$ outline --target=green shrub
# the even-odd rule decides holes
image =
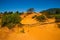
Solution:
[[[40,22],[44,22],[46,19],[42,14],[41,16],[37,16],[36,19]]]
[[[48,15],[45,17],[49,18],[53,18],[55,16],[53,15]]]
[[[60,22],[60,15],[55,15],[55,20],[56,18],[55,22]]]
[[[11,14],[7,15],[4,15],[2,18],[1,26],[3,27],[6,26],[9,28],[13,28],[14,26],[15,25],[20,23],[21,19],[21,17],[17,14]]]

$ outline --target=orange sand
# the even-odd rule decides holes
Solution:
[[[5,36],[3,38],[3,40],[60,40],[60,31],[57,27],[56,29],[56,24],[45,24],[47,25],[36,26],[36,25],[33,27],[26,27],[28,26],[24,27],[25,32],[24,30],[25,33],[22,33],[21,30],[20,31],[19,28],[15,28],[15,31],[8,32],[7,34],[3,32],[4,35],[1,36]],[[21,28],[22,29],[21,27],[20,30]]]
[[[49,24],[41,25],[39,23],[35,20],[30,17],[34,16],[31,14],[33,16],[30,16],[30,15],[24,18],[21,22],[23,24],[31,24],[29,25],[24,25],[23,29],[24,27],[24,32],[26,33],[23,33],[21,32],[22,28],[17,27],[11,30],[9,30],[6,28],[1,28],[0,31],[0,40],[60,40],[60,29],[58,28],[57,27],[56,23]],[[54,22],[54,20],[49,19],[48,22]],[[39,24],[32,25],[30,25],[35,23],[37,23]]]

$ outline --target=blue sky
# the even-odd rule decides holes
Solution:
[[[51,8],[60,8],[60,0],[0,0],[0,12],[9,11],[13,11],[13,12],[17,11],[21,12],[24,11],[24,13],[27,9],[31,8],[34,8],[36,12],[37,12]]]

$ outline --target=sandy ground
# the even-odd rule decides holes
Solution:
[[[24,27],[24,33],[21,32],[22,28],[15,28],[14,31],[11,31],[7,32],[9,31],[5,32],[4,31],[0,33],[4,33],[0,35],[0,39],[1,38],[0,40],[56,40],[60,40],[60,29],[59,29],[56,27],[54,26],[57,24],[45,24],[47,25],[36,26],[36,25],[33,27],[26,27],[28,26]],[[6,30],[6,29],[5,28],[5,30]]]
[[[24,27],[22,28],[16,27],[14,29],[10,30],[7,28],[0,28],[0,40],[60,40],[60,30],[57,26],[56,23],[51,23],[53,24],[47,24],[43,25],[37,24],[30,26],[32,25],[24,25]],[[32,16],[28,15],[30,16],[28,16],[21,21],[21,23],[26,24],[33,24],[38,22],[30,17]],[[49,19],[49,22],[53,22],[54,20]],[[25,28],[24,29],[24,33],[22,32],[21,32],[23,28]],[[35,14],[34,15],[31,14],[33,17]]]

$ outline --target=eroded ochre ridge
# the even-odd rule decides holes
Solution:
[[[15,28],[14,28],[10,30],[6,27],[0,28],[0,40],[60,40],[60,29],[58,27],[57,29],[57,24],[55,23],[55,19],[54,18],[50,19],[48,19],[44,22],[38,22],[35,18],[33,19],[31,18],[35,15],[37,15],[38,16],[43,14],[36,13],[38,14],[33,13],[31,14],[27,15],[29,16],[24,17],[25,15],[25,14],[22,16],[21,17],[23,18],[21,22],[23,25],[23,27],[21,28],[16,25]]]

